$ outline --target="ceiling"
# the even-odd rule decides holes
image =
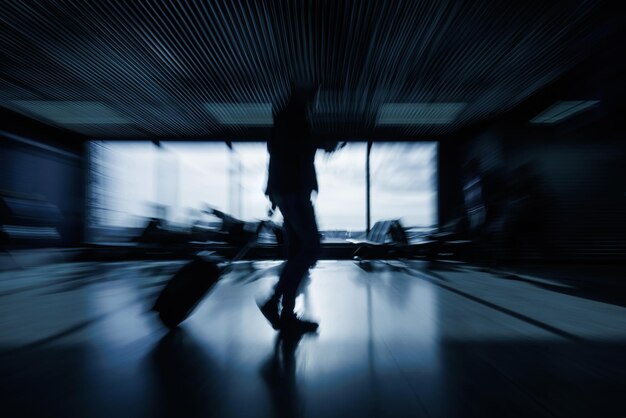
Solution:
[[[438,137],[495,117],[511,109],[561,77],[583,60],[613,30],[610,9],[606,3],[587,1],[362,1],[314,0],[201,2],[121,1],[94,2],[88,1],[4,1],[0,14],[0,106],[46,123],[91,137],[108,138],[210,138],[257,135],[271,125],[271,108],[285,102],[291,80],[319,85],[319,91],[311,119],[319,132],[356,138],[391,133],[407,137]]]

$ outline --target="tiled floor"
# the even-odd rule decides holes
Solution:
[[[303,314],[320,321],[320,332],[297,341],[279,339],[256,309],[255,299],[268,293],[281,266],[273,262],[243,262],[221,282],[178,331],[167,334],[148,309],[156,293],[181,262],[72,263],[0,272],[0,416],[85,417],[379,417],[552,416],[575,417],[622,417],[626,415],[626,312],[624,305],[576,292],[566,284],[550,282],[539,276],[493,274],[461,263],[375,262],[359,265],[349,261],[322,261],[313,270],[298,304]]]

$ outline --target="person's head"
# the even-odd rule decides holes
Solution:
[[[274,115],[285,112],[293,113],[295,112],[306,113],[314,100],[315,100],[318,88],[315,84],[299,82],[292,80],[290,83],[290,88],[287,100],[281,103],[275,103],[273,107]]]
[[[317,86],[311,83],[298,82],[292,81],[291,86],[290,96],[288,102],[294,104],[305,106],[310,105],[314,100],[317,93]]]

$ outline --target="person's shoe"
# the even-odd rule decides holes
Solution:
[[[270,299],[262,304],[259,302],[256,303],[264,317],[268,320],[271,325],[273,329],[278,330],[280,327],[280,319],[278,301]]]
[[[290,334],[298,334],[313,333],[317,332],[319,325],[317,322],[310,321],[301,319],[297,317],[294,313],[288,314],[283,314],[280,319],[280,331]]]

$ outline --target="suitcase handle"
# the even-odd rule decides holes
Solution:
[[[232,270],[232,264],[237,261],[241,260],[247,253],[255,244],[259,234],[261,230],[265,225],[265,221],[260,221],[256,228],[254,236],[239,250],[231,260],[227,260],[226,258],[218,256],[215,251],[198,253],[197,256],[215,261],[218,267],[222,274],[227,273]]]

